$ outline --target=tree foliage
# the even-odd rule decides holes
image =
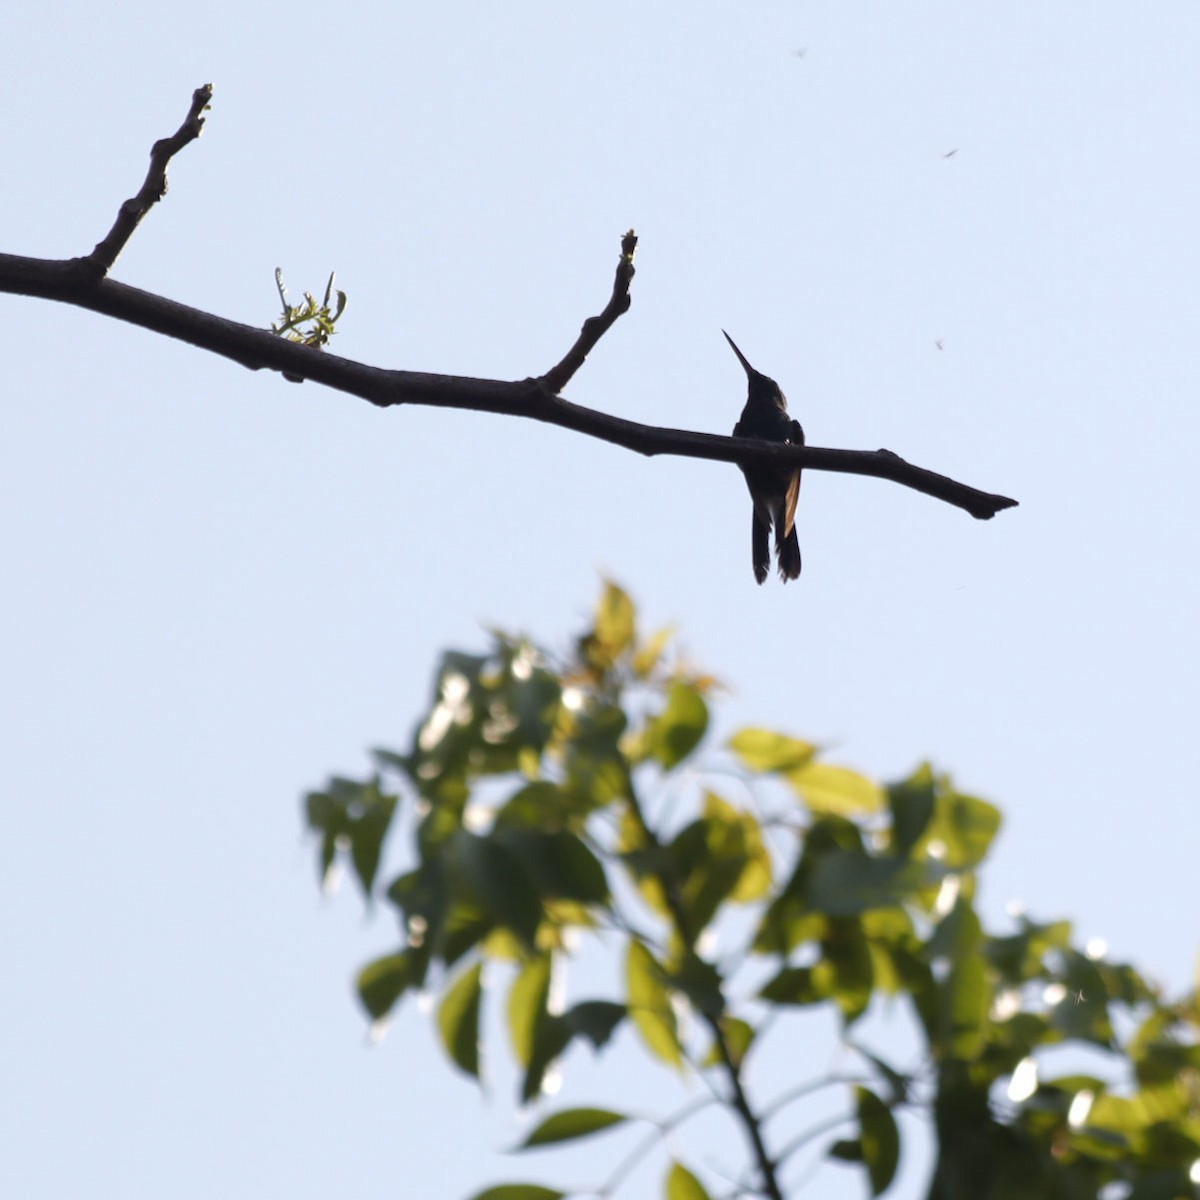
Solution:
[[[588,629],[563,656],[524,638],[494,631],[487,653],[447,652],[438,667],[432,700],[406,752],[375,751],[376,772],[364,780],[335,779],[305,800],[323,874],[348,864],[367,897],[380,897],[397,912],[401,944],[361,969],[357,992],[370,1019],[382,1022],[410,992],[437,992],[436,1030],[452,1063],[479,1078],[482,1006],[502,1002],[523,1105],[542,1095],[549,1070],[579,1047],[601,1053],[621,1027],[632,1029],[649,1057],[678,1072],[707,1078],[712,1091],[658,1122],[663,1131],[720,1102],[746,1139],[749,1162],[736,1194],[787,1196],[802,1152],[860,1169],[872,1195],[885,1194],[898,1171],[904,1110],[926,1114],[936,1143],[929,1200],[1095,1197],[1110,1184],[1136,1200],[1193,1196],[1200,1151],[1200,1020],[1196,993],[1172,1003],[1136,969],[1076,944],[1070,923],[1017,917],[1009,930],[989,933],[975,908],[978,874],[1002,821],[998,810],[927,765],[887,787],[825,760],[817,746],[775,729],[740,729],[719,752],[704,744],[717,682],[673,654],[669,632],[640,637],[633,602],[619,587],[606,584]],[[856,1073],[805,1079],[765,1102],[751,1098],[746,1079],[764,1045],[813,1008],[833,1009]],[[627,1125],[636,1114],[588,1107],[553,1111],[534,1126],[520,1149],[562,1144]],[[619,992],[563,1001],[562,973],[589,940],[622,956]],[[895,1066],[869,1045],[863,1017],[888,999],[895,1021],[907,1016],[922,1051],[917,1069]],[[821,1086],[845,1092],[833,1119],[781,1135],[780,1115]],[[669,1159],[662,1188],[668,1200],[697,1200],[715,1194],[700,1165]],[[384,883],[378,879],[384,841],[395,827],[408,833],[405,869]],[[572,1193],[516,1182],[488,1189],[475,1200],[533,1200]],[[1083,1048],[1087,1072],[1052,1069],[1062,1047]],[[614,1192],[644,1143],[590,1194]]]

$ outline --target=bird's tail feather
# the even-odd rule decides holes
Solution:
[[[770,566],[770,553],[768,537],[768,528],[760,519],[756,511],[752,509],[752,555],[754,575],[757,583],[762,584],[768,575]]]
[[[797,579],[801,572],[801,557],[796,530],[794,526],[784,539],[777,538],[776,549],[780,577],[785,581]]]

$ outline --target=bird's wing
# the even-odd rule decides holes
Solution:
[[[788,536],[793,529],[802,473],[798,468],[792,475],[784,497],[782,537]],[[791,444],[801,446],[805,445],[804,432],[798,421],[791,420],[791,431],[788,440]]]

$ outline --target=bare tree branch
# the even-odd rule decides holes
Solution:
[[[646,425],[575,405],[558,394],[602,336],[629,307],[636,237],[632,230],[624,236],[611,297],[602,313],[585,321],[581,333],[562,361],[540,378],[508,381],[383,369],[325,353],[320,354],[268,332],[208,313],[110,279],[106,272],[151,206],[166,191],[166,169],[171,157],[199,135],[212,90],[210,84],[195,91],[188,116],[175,135],[155,143],[149,173],[138,195],[123,204],[111,231],[86,258],[50,260],[0,254],[0,293],[34,296],[85,308],[186,342],[254,370],[268,369],[310,380],[359,397],[379,407],[413,404],[472,410],[533,419],[552,424],[650,456],[665,454],[748,465],[757,464],[799,464],[804,468],[885,478],[954,505],[983,520],[1017,504],[1015,500],[983,491],[909,463],[889,450],[857,451],[782,444]]]
[[[80,276],[75,260],[55,261],[0,254],[0,292],[41,297],[89,309],[181,340],[254,369],[269,369],[296,375],[361,398],[379,407],[411,404],[472,410],[528,418],[554,424],[650,456],[664,454],[742,464],[797,463],[810,469],[870,476],[890,480],[961,508],[977,518],[987,519],[1018,502],[1008,497],[988,493],[907,462],[889,450],[864,451],[792,446],[647,425],[579,406],[547,391],[541,380],[508,381],[383,369],[326,353],[320,355],[262,330],[223,318],[107,278],[95,281]]]

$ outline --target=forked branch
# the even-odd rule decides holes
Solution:
[[[546,422],[650,456],[665,454],[748,465],[759,463],[799,463],[804,468],[885,478],[953,505],[982,520],[1018,503],[1002,495],[991,494],[909,463],[889,450],[863,451],[794,446],[646,425],[573,404],[559,394],[607,330],[629,307],[636,237],[631,230],[623,238],[611,296],[602,312],[584,322],[579,336],[562,360],[539,377],[510,381],[382,369],[292,343],[263,329],[245,325],[109,279],[107,272],[151,206],[165,193],[169,160],[200,134],[212,92],[210,84],[195,91],[187,116],[175,134],[154,144],[148,175],[138,193],[122,205],[112,229],[88,256],[61,261],[0,254],[0,292],[40,297],[84,308],[181,340],[255,370],[266,369],[309,380],[361,398],[379,407],[413,404],[488,412]]]

